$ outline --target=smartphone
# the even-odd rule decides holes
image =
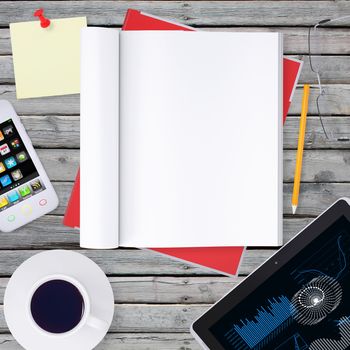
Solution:
[[[19,118],[11,104],[5,100],[0,100],[0,230],[4,232],[10,232],[54,210],[58,205],[58,197],[45,171]]]

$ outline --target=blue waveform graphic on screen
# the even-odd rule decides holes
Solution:
[[[253,348],[274,332],[286,321],[291,317],[291,305],[289,299],[283,295],[279,297],[268,300],[268,306],[257,309],[257,314],[254,318],[254,320],[240,320],[238,324],[233,325],[233,328],[225,334],[229,339],[232,334],[233,329],[238,334],[251,349]]]

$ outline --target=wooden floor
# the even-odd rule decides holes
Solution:
[[[62,226],[62,218],[79,162],[79,96],[70,96],[16,101],[10,41],[8,26],[10,22],[30,20],[35,9],[43,6],[49,18],[69,17],[87,15],[89,25],[115,27],[121,26],[127,8],[132,7],[152,14],[206,30],[249,30],[280,31],[284,33],[284,51],[286,55],[306,60],[299,83],[315,83],[315,77],[310,70],[307,60],[307,27],[324,18],[343,16],[350,13],[350,1],[123,1],[0,1],[0,97],[11,101],[19,114],[60,197],[60,205],[54,212],[15,232],[0,234],[0,304],[3,303],[4,290],[9,277],[16,267],[27,258],[44,249],[67,249],[78,250],[98,263],[110,278],[115,294],[115,316],[110,332],[97,349],[168,349],[186,350],[199,348],[189,333],[189,327],[192,321],[273,253],[273,249],[251,248],[247,250],[238,278],[229,278],[146,251],[123,249],[111,251],[88,251],[79,249],[78,234]],[[284,242],[288,240],[335,200],[342,196],[350,196],[350,142],[326,141],[316,114],[315,100],[316,89],[312,89],[300,199],[298,214],[292,218],[290,204],[302,90],[298,86],[284,130]],[[318,53],[324,82],[329,93],[328,103],[324,110],[326,129],[336,137],[350,136],[350,19],[338,23],[336,27],[322,29],[322,41]],[[8,332],[4,318],[2,304],[0,310],[0,349],[21,349]],[[259,172],[265,169],[258,169],[255,179],[259,182]]]

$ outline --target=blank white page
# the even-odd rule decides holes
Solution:
[[[105,28],[88,27],[81,30],[81,88],[80,100],[81,124],[80,157],[81,161],[80,182],[80,246],[86,248],[100,249],[117,248],[119,243],[118,234],[118,156],[119,134],[118,130],[119,120],[118,116],[119,112],[119,31],[115,29]]]
[[[151,31],[131,31],[120,33],[120,221],[119,244],[125,246],[149,247],[238,246],[275,246],[281,244],[282,202],[282,101],[282,53],[281,36],[276,33],[223,33]]]

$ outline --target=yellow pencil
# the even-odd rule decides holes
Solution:
[[[293,214],[295,214],[298,204],[299,193],[302,168],[303,155],[305,135],[307,114],[308,110],[308,102],[310,90],[310,85],[306,84],[304,86],[302,104],[302,108],[300,120],[299,133],[298,146],[296,158],[296,163],[294,181],[293,191],[292,198],[292,210]]]

